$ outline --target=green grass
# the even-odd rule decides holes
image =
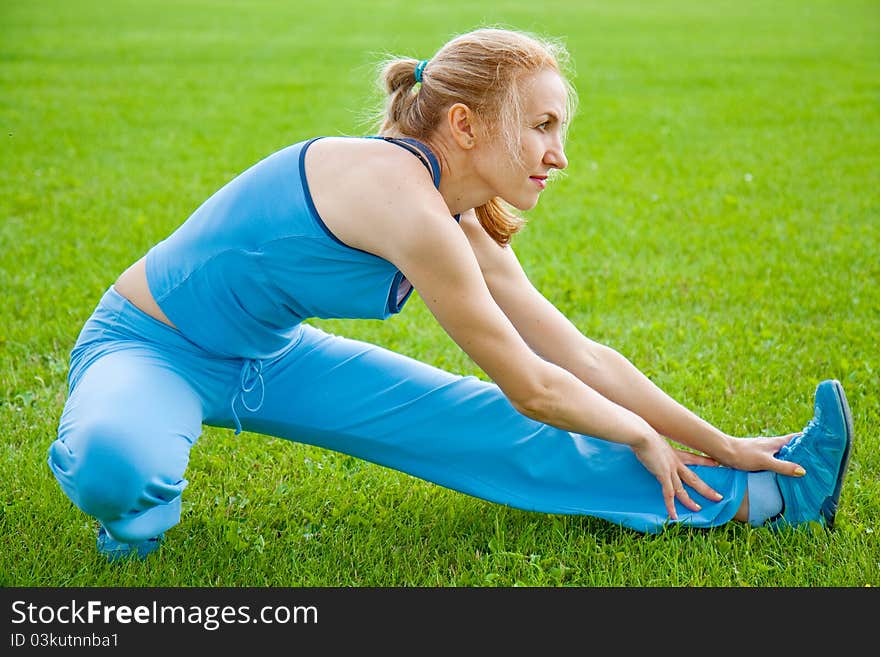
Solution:
[[[0,8],[0,380],[0,584],[7,586],[291,586],[382,585],[751,586],[859,586],[880,584],[880,405],[878,399],[880,312],[880,180],[880,6],[875,2],[798,0],[718,2],[413,2],[339,0],[297,9],[297,2],[133,2],[5,0]],[[796,431],[809,420],[815,384],[826,377],[843,380],[854,413],[857,440],[835,530],[779,534],[732,525],[708,531],[678,529],[644,537],[592,518],[542,515],[496,506],[348,456],[261,436],[208,428],[192,453],[182,523],[168,532],[162,553],[146,562],[109,566],[94,551],[94,524],[64,497],[44,462],[65,398],[66,355],[102,292],[124,268],[184,220],[202,200],[237,173],[275,149],[316,134],[365,133],[364,112],[376,105],[371,69],[383,51],[427,58],[451,35],[485,24],[499,24],[565,38],[574,58],[581,109],[569,135],[569,173],[548,191],[513,244],[536,285],[588,335],[621,351],[674,397],[725,431],[742,436]],[[383,345],[458,373],[484,376],[441,330],[416,297],[402,314],[386,322],[313,322],[330,330]]]

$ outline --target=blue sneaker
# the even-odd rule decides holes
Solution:
[[[799,463],[807,472],[803,477],[777,475],[777,481],[783,500],[783,511],[769,522],[771,527],[795,526],[809,522],[816,522],[831,529],[833,525],[838,506],[842,484],[849,461],[853,438],[853,427],[851,414],[841,383],[836,380],[824,380],[817,386],[815,397],[815,415],[806,427],[778,452],[777,459]]]
[[[160,546],[163,536],[163,534],[139,543],[126,543],[118,541],[112,538],[106,530],[103,525],[100,524],[97,539],[97,547],[98,551],[106,556],[108,561],[113,562],[125,559],[131,557],[136,557],[141,560],[145,559],[147,555],[157,550]]]

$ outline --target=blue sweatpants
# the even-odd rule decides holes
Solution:
[[[205,425],[244,429],[349,454],[485,500],[531,511],[595,516],[642,532],[659,532],[668,521],[659,483],[637,460],[629,447],[566,431],[527,418],[515,410],[497,386],[471,376],[459,376],[371,344],[335,336],[305,324],[284,351],[272,359],[260,361],[220,357],[204,351],[175,330],[140,311],[110,287],[83,328],[70,357],[69,395],[61,417],[57,439],[50,445],[48,464],[66,494],[82,511],[97,518],[117,541],[138,542],[157,535],[179,523],[189,453]],[[732,519],[746,492],[747,473],[723,467],[694,466],[702,478],[725,497],[718,503],[688,491],[703,507],[697,514],[678,505],[679,521],[698,528],[722,524]]]

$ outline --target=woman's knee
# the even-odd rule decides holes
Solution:
[[[67,431],[60,431],[58,439],[50,446],[48,459],[49,465],[67,496],[84,512],[106,522],[110,522],[142,513],[158,505],[167,504],[179,497],[187,482],[183,477],[188,457],[190,442],[179,438],[163,441],[161,436],[142,427],[99,420],[78,422],[76,427],[68,427]]]

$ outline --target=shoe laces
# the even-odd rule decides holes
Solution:
[[[815,417],[810,420],[801,432],[801,435],[803,435],[811,432],[819,427],[821,421],[819,417]]]
[[[805,436],[817,431],[823,431],[821,409],[817,408],[814,416],[801,431],[796,434],[787,444],[782,447],[778,453],[780,456],[789,454],[801,441]]]

